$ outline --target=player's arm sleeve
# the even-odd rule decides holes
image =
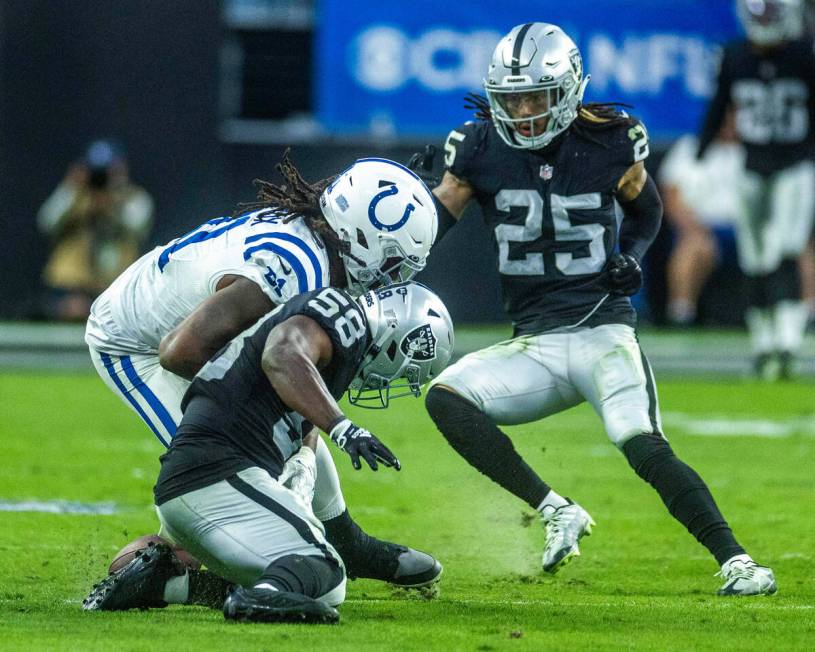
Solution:
[[[708,107],[699,136],[699,143],[697,153],[697,158],[702,158],[710,145],[716,138],[721,128],[729,103],[731,88],[731,76],[729,72],[729,58],[726,49],[722,56],[716,83],[716,91]]]
[[[619,202],[624,212],[624,217],[620,229],[620,236],[619,240],[621,253],[632,255],[637,261],[641,261],[650,246],[658,234],[661,224],[663,213],[663,205],[656,185],[648,173],[641,192],[632,200]]]
[[[434,245],[441,241],[444,236],[458,221],[456,217],[450,212],[442,201],[433,193],[433,200],[436,208],[438,219],[438,226],[436,238],[434,242]]]

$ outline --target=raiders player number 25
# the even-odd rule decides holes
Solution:
[[[723,592],[754,593],[775,591],[770,569],[757,570],[734,538],[702,480],[675,455],[664,438],[653,376],[634,332],[635,314],[628,297],[642,285],[640,261],[658,231],[663,211],[659,195],[642,162],[648,156],[648,136],[643,124],[608,105],[581,103],[587,81],[577,46],[558,26],[542,23],[527,23],[516,27],[498,43],[483,85],[488,98],[475,98],[478,119],[452,131],[445,145],[446,170],[440,185],[434,189],[441,228],[450,227],[474,198],[494,236],[505,306],[514,324],[514,339],[467,355],[438,376],[426,397],[427,410],[446,439],[470,464],[540,512],[546,531],[542,568],[553,573],[579,554],[578,542],[595,524],[585,509],[555,492],[523,461],[498,425],[528,423],[587,401],[601,417],[607,434],[640,476],[654,486],[673,513],[717,558],[728,580]],[[735,569],[762,579],[736,582]]]

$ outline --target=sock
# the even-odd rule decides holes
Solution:
[[[338,517],[323,521],[327,540],[337,550],[345,565],[347,576],[352,579],[363,577],[388,581],[392,580],[398,566],[398,557],[406,548],[376,538],[365,533],[345,509]]]
[[[695,538],[711,552],[720,565],[735,555],[745,554],[745,550],[739,545],[704,482],[695,471],[676,457],[667,441],[658,435],[644,434],[633,437],[623,445],[623,451],[629,463],[638,475],[655,488],[672,516],[682,523]]]
[[[314,497],[312,503],[312,509],[316,517],[322,522],[337,517],[347,510],[342,492],[336,467],[326,444],[322,438],[318,436],[316,451],[316,475]]]
[[[774,350],[775,342],[773,318],[771,313],[768,309],[756,307],[751,307],[747,309],[745,316],[749,332],[751,343],[751,347],[754,354],[758,355],[770,352]]]
[[[211,571],[205,570],[190,570],[187,574],[189,578],[189,591],[186,604],[205,606],[220,609],[229,593],[235,585]],[[165,601],[169,601],[166,597],[167,593],[165,588]]]
[[[537,509],[551,489],[524,461],[515,450],[510,438],[498,428],[488,416],[471,403],[454,393],[438,387],[432,387],[426,395],[426,408],[438,428],[452,447],[475,468],[508,491]]]
[[[172,577],[165,584],[163,600],[169,604],[186,604],[189,596],[190,572],[188,571],[183,575]]]
[[[808,321],[808,307],[804,302],[796,301],[781,301],[775,305],[773,310],[776,350],[793,353],[797,352],[802,344]]]
[[[544,499],[537,508],[542,516],[550,516],[554,511],[563,506],[570,504],[568,500],[561,496],[553,490],[550,490]]]

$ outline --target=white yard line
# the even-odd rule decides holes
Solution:
[[[533,606],[558,607],[631,607],[652,610],[655,606],[659,607],[661,603],[655,603],[647,596],[643,596],[642,601],[622,600],[614,602],[580,602],[566,601],[562,599],[554,600],[491,600],[438,598],[428,602],[436,602],[447,603],[451,605]],[[724,598],[717,602],[705,602],[699,603],[698,607],[705,610],[712,608],[724,609],[741,608],[782,611],[787,610],[815,610],[815,605],[793,605],[773,604],[769,602],[749,602],[742,600],[735,601]],[[344,604],[352,603],[361,605],[375,603],[387,604],[402,600],[378,598],[367,598],[361,599],[347,598]],[[666,600],[665,606],[670,607],[674,606]]]
[[[741,418],[730,415],[717,414],[709,415],[692,414],[679,412],[663,412],[663,420],[668,430],[681,430],[691,435],[708,436],[748,436],[770,438],[784,438],[799,434],[810,436],[815,435],[815,417],[793,417],[782,419],[750,418]]]
[[[0,512],[32,512],[62,514],[103,515],[111,515],[120,512],[119,508],[114,502],[87,503],[62,500],[41,501],[33,500],[0,500]]]

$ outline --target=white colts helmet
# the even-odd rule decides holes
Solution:
[[[511,147],[523,149],[540,149],[547,145],[576,119],[589,77],[584,78],[582,58],[576,44],[556,25],[540,22],[517,25],[501,40],[495,49],[483,84],[489,103],[493,122],[502,140]],[[545,94],[547,110],[537,115],[521,118],[513,117],[507,106],[507,98],[524,93]],[[527,136],[517,132],[516,125],[525,122],[532,122],[532,133]],[[545,129],[536,133],[534,121],[548,118]]]
[[[388,286],[367,292],[357,299],[365,313],[371,338],[371,344],[349,389],[349,402],[365,407],[378,408],[387,407],[391,399],[407,395],[420,396],[421,386],[441,373],[447,365],[453,352],[454,336],[452,320],[444,304],[435,293],[419,283],[410,282]]]
[[[357,161],[337,177],[321,196],[320,205],[327,222],[345,244],[346,250],[340,252],[346,270],[349,292],[360,294],[371,288],[395,282],[408,280],[425,267],[427,255],[436,236],[438,225],[437,213],[431,192],[422,180],[410,170],[396,162],[380,158],[365,158]]]
[[[771,46],[789,40],[799,38],[803,32],[804,24],[803,3],[799,0],[737,0],[737,12],[750,41],[758,45]]]

